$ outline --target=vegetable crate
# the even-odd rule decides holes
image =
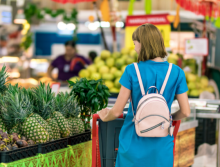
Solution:
[[[92,167],[114,167],[115,165],[119,143],[119,136],[121,127],[123,126],[125,115],[122,114],[119,118],[113,121],[107,122],[102,122],[99,117],[98,114],[94,114],[93,117],[92,138]],[[173,153],[175,156],[175,146],[176,136],[178,132],[181,121],[173,121],[173,126],[175,126],[174,133],[174,146]],[[98,120],[98,125],[97,123]]]

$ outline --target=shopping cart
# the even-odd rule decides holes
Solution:
[[[118,137],[119,137],[120,130],[124,122],[124,118],[126,117],[126,114],[122,115],[117,119],[113,121],[107,122],[102,122],[99,117],[97,113],[93,115],[92,130],[92,167],[114,167],[115,165],[119,143]],[[175,144],[176,136],[178,132],[181,121],[173,121],[173,126],[175,126],[174,133],[174,144],[173,155],[175,155]]]

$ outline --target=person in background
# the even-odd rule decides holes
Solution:
[[[77,54],[76,51],[76,45],[74,41],[67,41],[65,44],[65,54],[61,55],[54,60],[53,60],[48,69],[48,76],[54,80],[55,80],[52,76],[52,72],[54,68],[58,68],[58,76],[57,80],[60,81],[66,81],[70,79],[71,77],[78,76],[78,74],[80,70],[85,68],[85,65],[89,65],[91,63],[90,60],[89,60],[82,56]]]
[[[93,51],[90,51],[89,54],[89,58],[91,62],[95,62],[94,61],[97,56],[97,52]]]

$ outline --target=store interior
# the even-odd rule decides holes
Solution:
[[[147,23],[155,25],[160,31],[162,35],[167,54],[164,60],[177,66],[184,71],[188,89],[187,93],[191,112],[190,116],[179,121],[174,121],[175,128],[174,135],[174,167],[220,167],[220,67],[220,0],[124,0],[0,0],[0,124],[0,166],[17,167],[42,166],[46,163],[48,167],[114,167],[118,151],[120,130],[123,124],[129,109],[130,100],[128,100],[121,117],[111,122],[102,122],[97,113],[100,109],[113,107],[119,94],[121,86],[119,81],[127,66],[138,61],[138,55],[135,51],[132,35],[137,27]],[[176,96],[171,107],[172,114],[180,109]]]

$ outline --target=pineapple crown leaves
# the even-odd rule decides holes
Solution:
[[[6,80],[8,76],[6,69],[6,68],[5,64],[0,71],[0,93],[2,93],[2,94],[7,90],[6,81]]]
[[[98,80],[88,80],[85,78],[81,78],[80,80],[75,82],[75,83],[71,81],[68,81],[70,87],[72,87],[71,94],[72,95],[76,98],[80,106],[85,106],[91,109],[92,113],[96,113],[97,111],[107,107],[108,102],[108,98],[110,95],[108,87],[104,85],[103,81],[102,79]]]
[[[59,93],[56,97],[56,101],[55,105],[56,107],[56,111],[58,111],[63,114],[65,118],[76,117],[78,117],[80,112],[81,112],[80,106],[78,104],[74,96],[67,93],[61,93],[63,92]]]
[[[15,86],[9,85],[8,87],[8,91],[6,91],[5,95],[0,101],[0,102],[2,106],[2,116],[8,128],[11,128],[22,123],[26,121],[27,118],[31,116],[32,113],[33,115],[33,106],[30,101],[26,90],[24,87],[23,89],[19,88],[16,84]]]
[[[29,94],[31,98],[33,95],[34,112],[38,113],[42,118],[46,120],[52,117],[53,112],[55,111],[54,108],[55,99],[55,95],[56,94],[52,93],[52,88],[51,90],[49,83],[47,86],[43,83],[40,82],[40,85],[38,87],[34,88],[32,93]]]

